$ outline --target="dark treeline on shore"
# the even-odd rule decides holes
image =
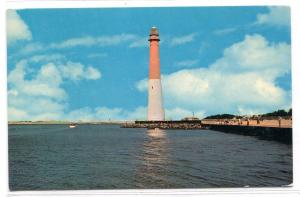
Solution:
[[[292,110],[291,108],[287,111],[286,111],[282,109],[268,113],[255,115],[253,116],[268,117],[277,117],[292,116]],[[207,116],[207,117],[203,119],[229,119],[238,118],[242,118],[244,117],[240,115],[226,114],[219,114],[215,115]]]
[[[290,109],[287,111],[286,111],[282,109],[280,110],[279,110],[269,113],[264,114],[260,115],[263,117],[270,116],[292,116],[292,109]]]

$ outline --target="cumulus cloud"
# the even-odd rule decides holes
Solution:
[[[86,78],[87,79],[89,79],[94,80],[99,79],[101,78],[101,74],[100,71],[91,66],[90,66],[85,70],[84,75]]]
[[[60,65],[58,66],[63,76],[66,78],[76,81],[83,79],[99,79],[101,76],[101,72],[96,69],[90,66],[86,68],[85,66],[81,64],[81,63],[69,61],[62,65]]]
[[[180,120],[186,117],[190,117],[194,116],[200,118],[204,118],[204,111],[196,111],[184,109],[179,107],[174,107],[176,108],[167,108],[165,111],[165,116],[166,120]]]
[[[289,45],[285,43],[269,43],[262,35],[247,35],[243,41],[234,44],[224,50],[222,57],[206,68],[202,68],[186,69],[165,75],[163,75],[162,80],[166,108],[177,107],[191,111],[201,111],[207,115],[217,113],[244,113],[255,110],[255,112],[265,112],[281,108],[285,108],[290,105],[291,99],[290,94],[276,84],[276,79],[281,76],[290,72],[291,54]],[[147,88],[147,83],[145,79],[137,83],[136,87],[140,91],[145,91]]]
[[[18,62],[14,70],[11,71],[8,76],[8,82],[11,87],[13,91],[17,92],[17,96],[21,96],[23,94],[30,96],[43,96],[60,100],[65,99],[66,95],[65,91],[58,86],[62,83],[62,79],[58,69],[54,64],[50,63],[43,66],[41,68],[38,72],[36,78],[29,80],[25,79],[26,72],[25,68],[27,64],[27,60],[23,60]]]
[[[18,40],[31,40],[32,36],[32,35],[27,25],[26,24],[18,14],[16,11],[17,10],[7,10],[7,33],[7,37],[8,43],[13,43],[17,41]]]
[[[259,73],[263,76],[267,77],[267,79],[269,75],[273,79],[279,75],[287,72],[290,70],[291,56],[290,46],[286,43],[270,43],[261,35],[256,34],[250,36],[246,34],[244,41],[237,43],[226,49],[224,51],[223,57],[217,60],[211,67],[216,70],[228,71],[230,72],[232,70],[242,72],[251,72],[251,71]]]
[[[8,76],[8,84],[9,88],[8,95],[8,120],[19,120],[36,119],[42,118],[47,119],[58,118],[62,116],[64,108],[63,101],[67,98],[67,94],[60,86],[62,80],[58,70],[53,64],[48,64],[43,66],[38,72],[37,76],[31,80],[25,79],[26,73],[25,67],[27,62],[23,60],[17,64],[15,69],[10,72]]]
[[[138,90],[142,92],[142,91],[146,91],[148,87],[148,79],[146,78],[144,79],[143,79],[137,82],[135,85]]]
[[[95,68],[91,66],[87,67],[79,63],[67,62],[65,64],[49,62],[42,65],[39,70],[34,73],[29,73],[34,76],[28,77],[30,66],[31,63],[37,60],[40,61],[44,58],[42,56],[26,60],[22,60],[18,62],[13,70],[9,72],[8,77],[8,120],[56,120],[65,118],[68,96],[62,85],[65,80],[77,81],[82,79],[91,80],[99,79],[101,77],[101,73]]]
[[[279,6],[277,7],[268,7],[269,11],[268,13],[260,14],[257,15],[257,20],[255,24],[263,24],[275,26],[290,26],[290,9],[289,7]]]
[[[123,121],[126,120],[142,120],[146,118],[147,110],[146,108],[141,106],[136,108],[132,110],[126,110],[122,108],[110,108],[102,106],[100,107],[93,108],[87,107],[76,109],[66,114],[65,117],[66,120],[74,121],[98,121],[100,120],[104,121],[119,120]]]
[[[136,108],[132,110],[128,110],[121,108],[111,108],[105,107],[101,106],[103,107],[98,107],[94,108],[86,107],[77,109],[70,112],[65,115],[65,120],[74,121],[98,121],[100,120],[105,121],[120,120],[118,121],[139,120],[143,120],[147,119],[147,107],[142,106],[136,107]],[[198,117],[203,117],[203,111],[191,111],[177,107],[175,108],[169,108],[165,110],[166,115],[165,115],[167,120],[176,120],[181,119],[184,117],[188,117],[193,115],[193,114]]]

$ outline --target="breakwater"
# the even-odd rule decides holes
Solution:
[[[122,128],[142,128],[153,129],[157,128],[162,129],[183,129],[187,130],[198,129],[205,129],[218,131],[227,133],[231,133],[248,136],[252,136],[256,137],[260,139],[277,141],[288,144],[292,144],[292,128],[272,127],[255,126],[245,125],[239,125],[217,124],[209,124],[201,122],[201,120],[181,120],[179,121],[137,121],[130,123],[126,123],[121,125]]]
[[[128,123],[122,124],[121,128],[145,128],[152,129],[156,128],[163,129],[202,129],[201,120],[180,120],[178,121],[136,121],[133,123]]]
[[[204,127],[207,129],[224,132],[227,133],[231,133],[243,135],[248,136],[254,136],[260,138],[258,139],[271,140],[282,142],[287,144],[291,144],[292,142],[292,128],[269,127],[254,126],[232,125],[216,125],[202,124],[202,127]]]

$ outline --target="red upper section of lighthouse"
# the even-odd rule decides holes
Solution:
[[[160,67],[159,50],[159,35],[158,30],[156,27],[152,27],[150,31],[150,36],[149,40],[150,42],[150,56],[149,73],[149,78],[152,79],[160,79]]]

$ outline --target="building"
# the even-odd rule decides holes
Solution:
[[[194,117],[186,117],[181,120],[185,121],[198,121],[199,119],[199,118],[192,116]]]

